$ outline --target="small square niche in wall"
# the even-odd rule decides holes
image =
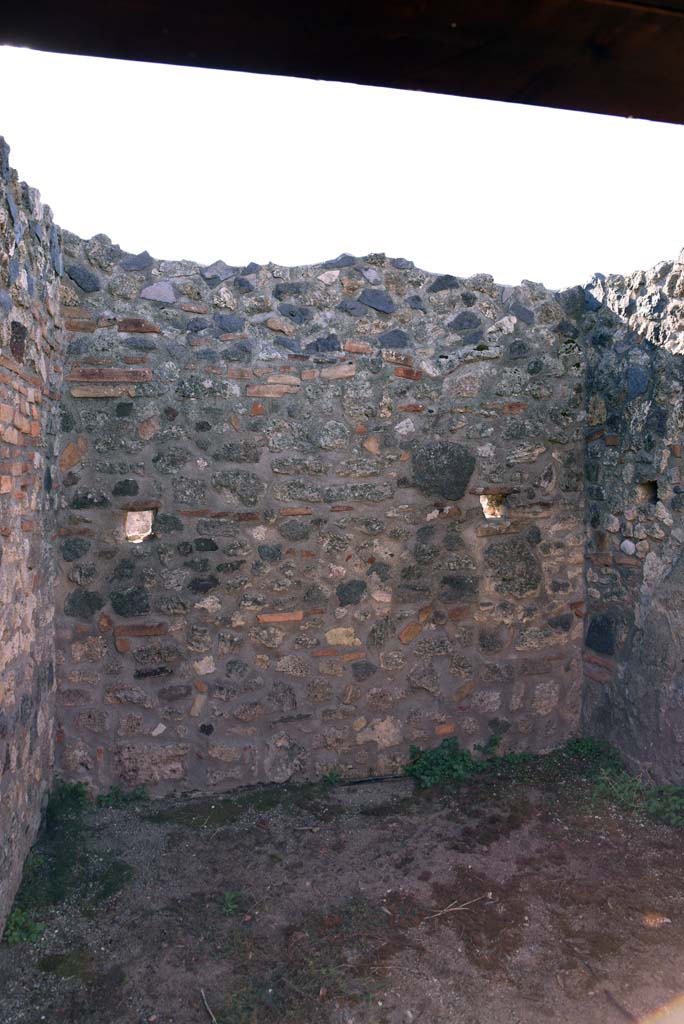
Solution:
[[[658,486],[657,481],[648,481],[637,484],[637,500],[640,505],[655,505],[658,500]]]
[[[487,519],[498,519],[503,518],[505,506],[505,494],[481,494],[480,501],[483,512]]]
[[[126,540],[132,543],[141,543],[152,534],[152,529],[154,520],[155,510],[150,509],[146,510],[125,512],[125,516],[124,527]]]

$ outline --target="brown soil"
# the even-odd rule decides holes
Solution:
[[[47,929],[36,943],[0,947],[1,1024],[208,1024],[212,1012],[219,1024],[544,1024],[552,1021],[603,1024],[640,1018],[684,989],[684,883],[681,832],[592,802],[589,781],[516,783],[482,778],[458,789],[415,792],[409,780],[354,786],[259,789],[231,798],[173,801],[88,812],[85,832],[78,839],[79,874],[72,890],[41,915]]]

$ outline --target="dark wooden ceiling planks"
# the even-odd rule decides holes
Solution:
[[[54,51],[145,61],[191,65],[412,89],[684,123],[684,0],[393,0],[284,3],[280,0],[236,4],[201,0],[183,6],[159,0],[118,0],[106,3],[65,0],[60,3],[40,2],[5,5],[0,17],[0,42]]]

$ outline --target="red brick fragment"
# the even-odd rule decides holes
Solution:
[[[320,372],[321,378],[331,380],[350,378],[356,375],[356,367],[354,363],[345,363],[329,367],[324,367]]]
[[[73,369],[68,376],[68,381],[96,383],[128,383],[147,382],[152,380],[152,372],[151,368],[129,369],[122,367],[89,367],[81,366]]]
[[[134,637],[145,637],[160,636],[168,633],[168,626],[164,623],[139,623],[119,626],[115,626],[114,635],[118,638],[125,637],[129,638]]]
[[[304,516],[313,514],[313,509],[306,507],[299,507],[295,508],[280,508],[278,515],[281,516]]]
[[[198,302],[192,302],[189,301],[180,303],[180,309],[185,312],[199,314],[206,314],[209,312],[208,308],[205,304]]]
[[[303,620],[304,616],[303,610],[288,612],[257,613],[257,621],[260,623],[280,623],[293,621],[298,622]]]
[[[92,333],[96,330],[97,325],[95,321],[89,320],[66,319],[63,325],[65,330],[69,332]]]
[[[155,417],[151,417],[141,422],[138,428],[138,436],[143,440],[149,440],[156,435],[160,428],[160,423]]]
[[[247,386],[246,392],[249,397],[274,398],[284,397],[286,395],[296,393],[299,385],[295,386],[286,384],[253,384]]]
[[[161,333],[161,328],[149,320],[142,318],[132,317],[134,318],[124,318],[118,321],[117,326],[118,333],[152,333],[157,334]]]
[[[384,349],[382,352],[382,356],[385,362],[409,367],[413,365],[413,357],[403,352],[389,349]]]
[[[409,644],[419,635],[423,628],[421,623],[412,622],[406,625],[399,634],[399,639],[402,644]]]
[[[421,379],[423,375],[422,371],[413,368],[402,366],[396,366],[394,370],[394,376],[405,379],[408,379],[413,381],[417,381]]]

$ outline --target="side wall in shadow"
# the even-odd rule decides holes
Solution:
[[[583,731],[607,738],[618,747],[632,767],[658,782],[684,783],[684,566],[682,559],[684,492],[683,430],[684,338],[684,258],[629,277],[595,278],[587,292],[595,323],[586,330],[587,408],[586,484],[588,539],[586,571],[587,607]]]
[[[55,523],[53,482],[57,482],[54,460],[61,375],[61,335],[59,323],[60,236],[36,191],[19,182],[8,164],[9,149],[0,138],[0,929],[20,880],[23,862],[37,832],[44,799],[51,783],[54,729],[54,597],[53,592]]]

